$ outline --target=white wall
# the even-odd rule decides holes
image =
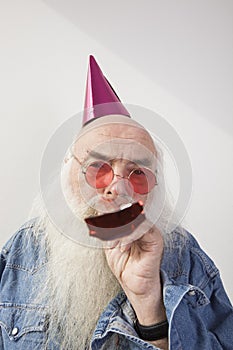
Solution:
[[[0,94],[1,98],[0,109],[1,120],[0,137],[1,146],[0,199],[0,240],[1,246],[25,220],[33,198],[39,189],[39,177],[40,161],[45,147],[50,137],[59,124],[83,108],[83,104],[88,54],[93,53],[123,101],[138,104],[152,109],[164,116],[175,128],[184,142],[192,162],[194,181],[192,201],[186,219],[188,227],[220,268],[225,286],[232,300],[233,296],[231,275],[233,238],[232,229],[233,166],[231,153],[233,144],[232,133],[232,11],[232,1],[177,1],[175,7],[173,1],[148,1],[146,7],[130,1],[114,9],[107,6],[105,1],[98,2],[98,6],[89,12],[82,1],[51,1],[10,0],[0,3]]]

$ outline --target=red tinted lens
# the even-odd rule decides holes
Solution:
[[[154,173],[148,169],[144,168],[137,168],[139,169],[135,169],[130,175],[129,180],[133,187],[135,192],[141,194],[146,194],[149,192],[150,192],[157,182],[156,177]]]
[[[107,163],[101,161],[97,161],[92,163],[87,167],[86,174],[86,179],[90,186],[91,186],[98,189],[103,188],[109,185],[111,182],[113,178],[113,170],[111,166]]]

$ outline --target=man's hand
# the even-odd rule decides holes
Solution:
[[[163,251],[163,239],[160,231],[146,219],[130,236],[125,237],[118,241],[112,242],[111,246],[105,250],[107,261],[112,271],[120,283],[136,313],[139,323],[143,325],[151,325],[162,321],[166,319],[165,309],[163,305],[160,276],[160,267]]]

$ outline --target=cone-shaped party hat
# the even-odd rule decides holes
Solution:
[[[125,116],[130,117],[129,113],[123,105],[120,100],[116,93],[113,89],[108,81],[103,74],[94,57],[91,55],[89,58],[89,66],[87,78],[86,91],[84,111],[83,118],[83,126],[98,117],[116,114]]]

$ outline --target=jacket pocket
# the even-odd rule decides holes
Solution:
[[[45,308],[39,306],[22,304],[0,303],[0,325],[2,330],[0,334],[1,338],[0,344],[3,343],[3,349],[10,350],[22,349],[27,350],[45,349],[46,337],[47,319],[47,313]]]

